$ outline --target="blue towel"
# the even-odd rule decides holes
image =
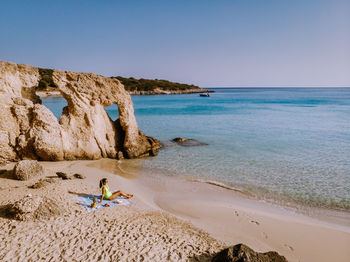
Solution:
[[[110,206],[108,207],[114,207],[131,204],[131,200],[120,197],[120,196],[113,200],[103,200],[102,203],[98,203],[100,201],[101,197],[101,195],[88,195],[84,196],[80,196],[76,198],[79,203],[86,208],[88,212],[104,208],[109,208],[104,206],[107,202]],[[96,208],[92,208],[88,207],[93,203],[93,197],[95,197],[97,198],[97,206]],[[120,202],[121,203],[116,203],[116,201]]]

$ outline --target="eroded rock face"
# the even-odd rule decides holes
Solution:
[[[41,78],[39,69],[31,66],[0,61],[0,160],[12,160],[27,159],[50,160],[97,159],[104,157],[112,158],[123,157],[132,158],[156,155],[160,145],[158,140],[148,137],[138,130],[131,99],[121,83],[117,80],[90,73],[78,73],[56,70],[52,71],[51,80],[67,101],[68,106],[63,109],[62,115],[58,121],[51,111],[41,104],[40,98],[36,96],[35,91]],[[116,122],[111,120],[103,107],[117,103],[119,111],[119,118]]]
[[[285,257],[280,255],[276,252],[272,251],[264,253],[260,253],[256,252],[247,246],[243,244],[237,244],[237,245],[227,248],[216,254],[212,260],[212,262],[287,262],[286,258]]]

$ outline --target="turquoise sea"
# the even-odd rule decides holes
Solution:
[[[292,203],[350,211],[350,88],[219,88],[209,97],[201,97],[197,94],[183,95],[133,96],[132,98],[139,127],[142,131],[163,141],[168,141],[176,137],[193,138],[209,144],[208,146],[188,147],[177,146],[167,147],[160,151],[158,157],[148,158],[141,162],[143,167],[155,170],[165,175],[187,177],[204,181],[213,181],[235,189],[250,193],[259,199],[271,200],[284,203]],[[66,103],[63,98],[45,98],[42,103],[52,110],[58,118],[61,114],[62,108]],[[118,118],[118,111],[116,105],[105,108],[112,119]]]

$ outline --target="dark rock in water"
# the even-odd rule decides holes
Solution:
[[[199,141],[195,139],[187,139],[179,137],[175,138],[172,141],[182,146],[202,146],[207,145],[209,144],[205,143]]]
[[[172,141],[160,141],[161,147],[163,149],[168,147],[172,147],[177,145],[178,144]]]
[[[38,161],[34,160],[22,160],[16,164],[13,170],[13,175],[15,179],[24,181],[25,180],[30,180],[30,179],[42,176],[44,173],[43,167],[42,166]]]
[[[174,138],[172,141],[178,143],[182,143],[186,141],[187,141],[187,139],[179,137]]]
[[[64,180],[72,179],[65,173],[63,172],[56,172],[56,174],[58,177],[63,179]]]
[[[179,144],[181,145],[184,146],[204,146],[209,144],[202,142],[201,142],[197,140],[193,139],[189,139],[187,140],[184,142]]]
[[[81,174],[75,173],[77,174],[72,175],[76,178],[79,179],[84,179],[87,177]]]
[[[237,245],[227,248],[223,250],[216,254],[212,260],[212,262],[287,262],[286,258],[285,257],[278,254],[277,252],[271,251],[264,253],[260,253],[256,252],[247,246],[243,244],[237,244]]]

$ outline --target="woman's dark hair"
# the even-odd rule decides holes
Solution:
[[[99,183],[99,187],[102,188],[102,187],[105,183],[107,180],[107,178],[102,178],[104,179],[101,179]]]

